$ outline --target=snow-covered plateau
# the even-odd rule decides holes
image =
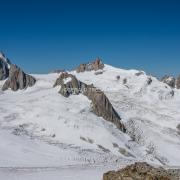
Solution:
[[[45,74],[43,75],[35,74],[31,75],[36,78],[36,84],[24,90],[13,91],[9,90],[5,91],[0,90],[0,175],[0,179],[9,180],[50,180],[67,180],[71,179],[75,180],[101,180],[104,172],[111,169],[118,169],[126,165],[139,161],[145,161],[151,164],[160,165],[167,167],[175,167],[180,166],[180,129],[177,128],[180,123],[180,90],[175,88],[173,89],[166,84],[161,82],[156,78],[145,73],[135,70],[125,70],[106,65],[101,73],[95,73],[95,71],[79,72],[73,71],[67,72],[77,77],[77,79],[87,84],[92,84],[103,91],[106,95],[121,118],[127,129],[126,134],[121,131],[113,124],[94,114],[91,109],[91,101],[84,94],[74,95],[67,98],[58,93],[60,88],[59,86],[52,88],[59,75],[58,73]],[[0,89],[1,89],[5,81],[3,79],[0,83]],[[66,79],[64,83],[68,83],[71,79]]]

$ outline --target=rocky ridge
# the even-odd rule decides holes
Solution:
[[[96,71],[104,68],[104,65],[101,59],[99,58],[98,57],[95,61],[85,64],[81,64],[76,68],[76,72],[78,73],[88,71],[92,71],[92,70]]]
[[[33,77],[25,73],[24,72],[23,70],[16,65],[12,64],[9,59],[7,59],[3,53],[0,53],[0,80],[6,80],[2,88],[3,91],[10,89],[14,91],[25,89],[34,85],[36,81],[37,80]]]
[[[10,88],[11,90],[16,91],[19,89],[21,90],[23,89],[27,89],[25,88],[30,87],[34,85],[36,81],[37,80],[33,77],[25,73],[17,66],[13,64],[11,64],[9,71],[9,76],[7,80],[5,82],[2,88],[3,92],[4,91]]]
[[[113,107],[109,100],[103,92],[92,85],[88,85],[78,80],[74,75],[66,73],[62,73],[58,79],[56,81],[54,85],[54,87],[58,85],[62,86],[61,87],[59,93],[65,97],[69,97],[70,95],[75,94],[77,95],[81,93],[86,96],[91,100],[92,104],[92,110],[97,116],[102,117],[106,120],[111,122],[116,125],[116,127],[124,132],[126,132],[126,129],[124,125],[122,124],[120,116],[118,114]]]

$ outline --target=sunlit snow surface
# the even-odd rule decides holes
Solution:
[[[149,76],[142,72],[140,76],[134,75],[139,72],[135,70],[125,70],[119,69],[106,65],[104,69],[103,74],[95,75],[93,71],[81,73],[71,72],[80,80],[88,84],[92,84],[104,91],[128,128],[135,137],[135,141],[127,134],[123,133],[110,123],[95,115],[91,111],[91,103],[84,95],[72,95],[68,99],[58,94],[60,87],[52,88],[55,81],[59,75],[58,74],[34,75],[37,80],[36,84],[31,88],[15,92],[9,90],[5,92],[0,91],[0,167],[0,177],[6,177],[6,179],[42,179],[41,176],[51,180],[56,179],[71,179],[101,179],[102,173],[109,169],[114,169],[136,161],[147,161],[154,164],[163,164],[169,166],[180,166],[180,136],[176,127],[180,122],[180,90],[174,90],[174,98],[172,95],[172,89],[168,86],[160,82],[156,78],[151,77],[152,83],[148,85],[147,83]],[[124,78],[128,81],[124,85]],[[1,87],[4,81],[0,81]],[[116,78],[120,75],[120,79]],[[3,167],[9,167],[4,169]]]

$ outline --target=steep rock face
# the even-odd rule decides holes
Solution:
[[[104,174],[103,176],[103,180],[127,180],[125,179],[131,180],[135,180],[133,179],[140,180],[177,180],[179,179],[178,174],[175,170],[173,171],[169,170],[165,170],[162,168],[154,168],[154,167],[147,164],[147,163],[146,163],[141,162],[130,165],[124,168],[117,171],[110,171]]]
[[[28,87],[30,87],[34,85],[36,81],[34,77],[31,76],[26,74],[17,66],[13,64],[11,64],[10,67],[9,72],[9,76],[7,80],[5,82],[2,88],[3,92],[4,91],[10,88],[11,90],[16,91],[19,89],[24,89]]]
[[[0,53],[0,80],[2,80],[6,79],[9,75],[9,70],[10,62],[5,56],[3,53]]]
[[[104,93],[100,90],[96,88],[92,85],[88,85],[80,81],[78,81],[76,77],[70,74],[66,73],[62,73],[58,79],[56,81],[54,85],[54,87],[58,85],[61,85],[61,89],[60,89],[59,93],[65,97],[69,97],[72,94],[76,94],[77,96],[80,92],[81,93],[88,97],[92,102],[92,109],[94,113],[98,116],[102,117],[106,120],[111,122],[116,125],[116,127],[124,132],[126,131],[126,129],[124,125],[122,124],[120,116],[118,114],[113,107],[109,100]]]
[[[96,60],[90,63],[85,64],[81,64],[76,70],[76,72],[81,73],[79,72],[90,71],[95,70],[96,71],[100,69],[103,69],[104,67],[104,65],[102,61],[98,58]]]
[[[94,85],[89,85],[91,86],[87,86],[85,92],[84,90],[84,95],[86,95],[92,102],[92,108],[94,113],[98,116],[102,117],[106,120],[111,122],[116,125],[116,127],[124,132],[126,132],[126,129],[124,125],[122,124],[120,116],[118,114],[113,107],[109,100],[104,93],[100,90],[94,87],[92,86]]]
[[[161,80],[163,82],[170,86],[170,87],[175,88],[176,80],[174,77],[169,76],[165,75]]]

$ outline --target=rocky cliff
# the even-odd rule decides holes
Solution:
[[[25,73],[17,66],[13,64],[11,64],[10,67],[9,72],[9,76],[7,80],[5,82],[2,88],[3,92],[4,91],[10,88],[11,90],[16,91],[19,89],[21,89],[21,90],[26,88],[29,87],[33,86],[35,84],[36,80],[35,78]]]

